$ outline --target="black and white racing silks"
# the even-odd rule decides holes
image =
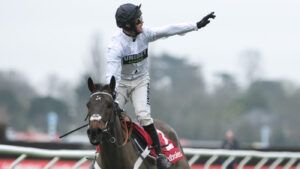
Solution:
[[[121,79],[128,81],[134,80],[142,76],[149,75],[148,53],[148,46],[149,42],[152,42],[161,38],[164,38],[175,35],[182,35],[186,33],[197,29],[196,23],[183,23],[181,24],[168,25],[163,27],[151,28],[143,27],[143,32],[141,33],[134,39],[126,34],[120,30],[114,34],[110,43],[108,47],[107,55],[106,82],[109,83],[111,78],[111,76],[115,76],[118,84]]]

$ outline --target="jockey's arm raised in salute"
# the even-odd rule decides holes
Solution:
[[[116,12],[115,17],[117,25],[121,29],[114,34],[108,47],[107,58],[107,65],[106,80],[108,84],[112,76],[115,76],[117,80],[117,93],[116,100],[122,109],[128,100],[132,101],[138,121],[141,124],[151,137],[153,141],[153,146],[158,155],[157,162],[158,169],[170,167],[170,164],[162,153],[157,133],[155,129],[151,115],[149,93],[149,83],[150,79],[149,75],[148,52],[148,44],[158,39],[188,32],[195,31],[205,26],[209,23],[211,18],[216,18],[213,12],[204,17],[202,20],[196,23],[187,23],[175,24],[162,27],[154,28],[143,27],[142,13],[140,9],[141,5],[137,6],[129,3],[128,4],[124,4],[119,7]]]

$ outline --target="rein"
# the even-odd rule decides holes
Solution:
[[[130,117],[124,113],[121,113],[124,111],[119,108],[117,103],[113,101],[113,113],[117,115],[118,115],[124,135],[124,141],[122,144],[118,144],[116,143],[116,139],[109,131],[110,127],[109,129],[108,124],[114,123],[110,121],[111,117],[106,123],[106,127],[103,131],[103,133],[110,135],[110,138],[108,139],[112,144],[116,144],[117,147],[122,147],[127,144],[130,137],[132,133],[133,128],[132,121]],[[83,128],[89,126],[89,123],[81,126],[64,134],[58,137],[61,138],[68,136],[70,134]],[[90,96],[90,98],[94,96],[95,95],[100,94],[108,96],[113,100],[114,100],[112,95],[106,92],[102,92],[98,91],[99,92],[92,93]],[[85,118],[85,122],[90,116],[88,113],[86,117]],[[130,124],[129,128],[128,130],[127,124],[128,120]]]
[[[58,137],[61,138],[62,138],[76,131],[88,126],[90,124],[85,124],[79,127],[64,134]]]
[[[122,127],[125,131],[125,138],[123,144],[121,144],[120,148],[121,147],[128,143],[128,141],[132,133],[133,127],[132,121],[130,117],[128,115],[124,114],[122,115],[125,117],[120,117],[121,125]],[[127,123],[126,118],[125,120],[126,116],[128,118],[130,125],[129,129],[128,131]]]

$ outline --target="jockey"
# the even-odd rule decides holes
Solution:
[[[117,26],[121,29],[114,34],[108,47],[107,56],[106,82],[109,83],[112,76],[116,77],[117,84],[116,89],[116,101],[122,109],[127,101],[131,100],[135,110],[135,113],[140,124],[150,136],[153,141],[153,146],[158,156],[157,159],[157,165],[158,169],[169,168],[171,164],[162,153],[158,136],[151,117],[149,93],[149,83],[150,79],[149,75],[148,52],[148,44],[158,39],[197,30],[205,26],[210,22],[209,18],[215,18],[214,11],[206,16],[200,21],[196,23],[188,23],[176,24],[162,27],[154,28],[143,27],[142,13],[140,9],[141,5],[137,6],[133,4],[128,3],[120,6],[117,10],[115,16]]]

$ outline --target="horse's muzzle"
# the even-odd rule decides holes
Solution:
[[[94,145],[99,145],[102,139],[103,133],[101,129],[97,128],[90,128],[87,130],[87,134],[91,144]]]

